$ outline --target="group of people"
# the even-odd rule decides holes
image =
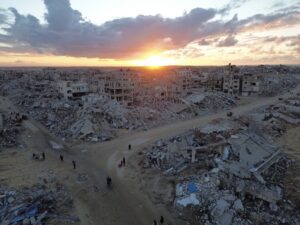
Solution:
[[[40,160],[44,161],[45,159],[45,154],[43,151],[42,154],[33,153],[32,155],[32,159],[36,160]]]
[[[126,163],[126,161],[125,157],[123,157],[118,165],[120,167],[118,168],[125,167]],[[131,150],[131,144],[128,145],[128,150]]]
[[[35,160],[42,160],[44,161],[46,159],[45,154],[43,151],[41,154],[34,153],[32,154],[32,158]],[[76,161],[74,160],[72,160],[73,169],[76,169]],[[64,158],[63,155],[60,154],[60,161],[63,162],[64,162]]]
[[[72,161],[73,169],[76,169],[76,163],[73,159]],[[64,159],[63,155],[60,154],[60,161],[63,162],[64,162]]]
[[[160,225],[163,225],[164,223],[164,218],[165,217],[161,216],[159,222]],[[158,224],[157,220],[154,220],[153,223],[153,225],[158,225]]]
[[[121,168],[121,167],[125,167],[126,163],[125,157],[123,157],[120,162],[118,166]]]

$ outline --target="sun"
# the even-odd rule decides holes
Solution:
[[[153,55],[143,60],[139,60],[137,61],[137,65],[140,66],[148,67],[152,69],[160,68],[160,67],[172,65],[174,64],[174,61],[172,59],[163,57],[161,56],[155,55]]]

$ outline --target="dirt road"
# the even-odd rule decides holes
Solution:
[[[215,114],[201,117],[185,121],[174,123],[146,131],[130,133],[111,141],[103,143],[91,144],[87,143],[69,147],[64,153],[67,163],[63,164],[58,162],[57,157],[59,153],[50,149],[48,143],[49,139],[57,140],[38,124],[34,121],[29,121],[31,127],[32,141],[27,142],[36,144],[31,145],[32,149],[46,151],[47,155],[47,163],[39,166],[53,169],[70,189],[75,199],[77,213],[81,218],[81,224],[86,225],[91,224],[100,225],[150,225],[154,219],[163,214],[167,220],[173,224],[183,224],[167,212],[164,206],[154,205],[145,194],[143,190],[140,190],[138,184],[133,183],[124,176],[122,171],[116,166],[124,155],[127,159],[133,154],[144,146],[148,145],[161,138],[166,138],[206,124],[215,119],[225,117],[227,112],[223,112]],[[248,104],[237,107],[231,110],[235,116],[243,114],[257,108],[274,103],[278,101],[278,96],[270,98],[260,98]],[[83,173],[87,174],[89,178],[87,182],[81,183],[76,182],[76,177],[79,173]],[[113,186],[112,190],[107,190],[105,180],[107,175],[111,176],[113,180]],[[78,167],[76,170],[72,170],[70,164],[67,164],[72,160],[76,160]],[[128,152],[127,147],[129,143],[132,145],[132,150]],[[288,97],[289,93],[279,97]],[[24,169],[23,163],[20,167]],[[24,154],[32,154],[30,153],[21,153]]]

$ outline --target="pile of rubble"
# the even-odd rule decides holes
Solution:
[[[283,189],[276,184],[263,184],[253,179],[242,179],[223,172],[218,169],[214,169],[197,176],[184,177],[176,186],[176,197],[174,203],[174,207],[179,211],[182,218],[187,220],[192,224],[205,224],[210,225],[217,224],[228,225],[235,224],[233,225],[276,224],[298,224],[300,220],[299,212],[294,204],[285,198]]]
[[[181,100],[188,106],[189,111],[191,111],[197,114],[201,114],[201,112],[214,112],[220,110],[227,110],[231,108],[236,105],[236,100],[233,96],[229,96],[221,92],[204,92],[198,93],[196,92]]]
[[[73,223],[79,221],[78,217],[69,216],[68,213],[73,206],[73,201],[68,195],[67,191],[62,185],[56,184],[56,186],[52,188],[47,187],[43,185],[36,185],[30,188],[14,189],[10,188],[0,187],[0,218],[1,224],[6,225],[14,224],[17,225],[39,225],[44,224],[48,221],[56,221],[56,224],[68,224],[71,222]]]
[[[296,87],[299,83],[299,78],[293,75],[286,74],[281,76],[275,75],[265,75],[263,78],[262,83],[260,88],[260,92],[259,94],[263,96],[275,96],[281,93],[283,93],[292,89]]]
[[[92,93],[86,93],[82,96],[69,100],[58,91],[57,82],[49,77],[45,76],[41,73],[34,76],[24,74],[4,81],[0,87],[1,93],[9,96],[18,107],[30,116],[44,125],[52,133],[59,137],[63,138],[78,139],[92,141],[104,141],[109,140],[117,136],[119,131],[123,129],[129,130],[138,129],[146,129],[172,121],[177,120],[190,118],[196,115],[210,113],[222,109],[228,109],[235,105],[235,99],[222,93],[210,92],[197,92],[178,102],[164,100],[145,103],[129,107],[123,105],[119,102],[111,99],[104,94]]]
[[[160,124],[161,121],[165,121],[174,118],[180,117],[172,112],[167,113],[165,106],[159,110],[146,107],[133,107],[131,108],[125,107],[115,100],[112,100],[104,96],[100,97],[95,101],[91,102],[85,101],[81,99],[70,101],[65,99],[59,94],[54,86],[51,82],[39,84],[38,82],[34,82],[33,88],[28,85],[20,86],[16,80],[14,83],[19,92],[14,93],[11,98],[16,105],[33,118],[42,123],[49,131],[62,138],[72,138],[93,141],[105,141],[115,137],[119,129],[125,129],[129,130],[138,129],[145,129]],[[47,91],[41,95],[40,85]]]
[[[240,130],[247,127],[239,121],[227,120],[216,120],[205,127],[191,131],[175,137],[165,140],[161,140],[157,141],[150,151],[145,151],[144,153],[146,157],[140,162],[140,166],[144,168],[158,167],[164,171],[164,174],[173,175],[188,168],[193,163],[202,161],[203,165],[215,164],[214,159],[215,156],[220,154],[222,148],[227,143],[226,139]]]
[[[288,168],[292,165],[292,161],[282,155],[280,149],[275,146],[263,135],[261,131],[245,118],[216,121],[202,128],[165,140],[160,140],[148,151],[144,151],[145,157],[140,163],[140,167],[147,168],[155,167],[161,169],[165,176],[170,176],[175,180],[176,186],[174,205],[183,219],[188,220],[190,224],[220,224],[224,225],[237,224],[249,225],[254,224],[300,224],[300,215],[295,205],[285,197],[285,193],[283,179]]]
[[[17,143],[17,137],[18,135],[22,130],[21,124],[22,120],[26,119],[26,116],[19,114],[20,113],[11,112],[10,115],[6,114],[1,114],[0,112],[0,148],[11,147],[15,146]]]
[[[281,136],[286,130],[286,129],[288,125],[292,126],[299,125],[300,123],[300,97],[291,97],[275,105],[270,106],[266,108],[264,112],[263,123],[264,128],[265,132],[266,132],[272,136],[277,137]]]

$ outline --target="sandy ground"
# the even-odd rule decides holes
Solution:
[[[283,146],[284,151],[290,158],[295,160],[295,166],[289,170],[287,176],[285,180],[285,184],[289,198],[293,200],[298,206],[300,209],[300,127],[295,127],[293,128],[289,128],[285,134],[279,139],[279,143]]]
[[[0,178],[1,182],[14,186],[30,185],[37,182],[40,176],[44,174],[52,174],[59,181],[63,182],[70,190],[75,202],[75,208],[71,213],[79,216],[81,220],[80,224],[85,225],[148,225],[162,214],[166,219],[168,224],[180,225],[184,223],[171,214],[161,202],[162,194],[158,191],[152,195],[151,190],[161,190],[167,186],[164,192],[170,197],[173,183],[162,179],[159,171],[152,170],[152,174],[155,178],[151,185],[147,181],[143,181],[143,176],[134,164],[134,160],[126,167],[121,169],[116,166],[123,156],[128,159],[144,147],[161,138],[166,138],[206,124],[215,119],[225,117],[227,112],[222,112],[212,115],[199,117],[186,121],[182,121],[162,126],[146,131],[128,133],[112,141],[97,144],[85,143],[75,145],[67,144],[65,150],[60,152],[52,150],[47,141],[52,140],[59,142],[60,140],[52,136],[39,124],[31,119],[23,124],[26,130],[20,137],[20,142],[24,147],[18,147],[0,152]],[[234,115],[240,115],[253,109],[279,101],[277,96],[272,98],[257,98],[250,102],[237,107],[231,110]],[[32,153],[40,151],[46,152],[46,162],[36,162],[31,160]],[[113,187],[110,191],[106,188],[105,179],[108,174],[113,178]],[[0,111],[13,107],[9,101],[4,101],[1,97],[0,106]],[[85,174],[89,179],[84,182],[78,182],[76,177],[80,174]],[[71,160],[77,161],[77,170],[72,169]],[[59,154],[63,154],[66,159],[63,163],[59,161]],[[127,147],[130,142],[132,150],[128,152]],[[286,94],[281,97],[290,96]]]

